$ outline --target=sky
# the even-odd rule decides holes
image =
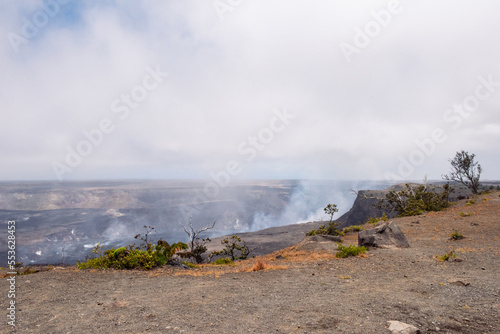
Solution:
[[[213,179],[223,184],[232,179],[291,179],[402,180],[440,179],[450,168],[449,160],[462,149],[474,154],[483,167],[482,179],[500,179],[500,26],[498,1],[363,1],[231,0],[199,1],[189,0],[149,1],[4,0],[0,5],[0,180],[158,179]]]

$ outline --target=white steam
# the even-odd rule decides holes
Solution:
[[[336,204],[339,210],[333,218],[337,219],[349,210],[352,206],[356,197],[350,190],[353,189],[368,189],[383,188],[386,186],[380,183],[365,182],[327,181],[305,180],[300,182],[293,192],[287,205],[280,215],[267,215],[261,212],[255,212],[253,222],[247,231],[255,231],[271,227],[302,223],[314,221],[329,220],[329,218],[324,212],[324,208],[329,204]]]

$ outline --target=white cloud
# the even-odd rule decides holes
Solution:
[[[483,167],[496,163],[492,157],[498,155],[498,133],[500,89],[455,131],[443,121],[443,112],[474,92],[479,77],[491,75],[500,82],[498,34],[500,23],[495,15],[500,5],[493,1],[474,3],[465,1],[429,2],[400,1],[403,11],[348,63],[339,48],[341,42],[352,42],[357,27],[362,28],[373,18],[370,12],[387,9],[387,1],[331,2],[273,1],[244,1],[220,21],[211,2],[180,1],[136,3],[132,1],[71,3],[61,6],[61,11],[15,54],[7,37],[0,44],[0,91],[3,127],[0,136],[0,151],[4,160],[0,171],[4,179],[56,178],[50,162],[64,161],[66,145],[74,147],[83,139],[81,130],[95,128],[103,118],[112,118],[117,126],[66,179],[127,177],[148,178],[204,177],[212,170],[232,159],[245,160],[237,150],[238,145],[268,126],[274,108],[285,108],[296,116],[253,161],[245,164],[241,177],[324,178],[352,179],[382,178],[385,172],[397,170],[399,155],[406,156],[416,147],[414,142],[428,137],[434,128],[442,127],[450,139],[438,147],[415,172],[413,178],[422,178],[421,172],[437,179],[443,172],[441,165],[458,150],[472,148],[482,150],[482,142],[487,149],[481,156]],[[148,66],[157,66],[171,75],[124,120],[119,121],[109,108],[112,102],[141,83]],[[10,32],[22,33],[23,17],[29,18],[40,9],[41,1],[3,4],[0,14],[0,32],[3,37]],[[499,178],[490,165],[488,178]]]

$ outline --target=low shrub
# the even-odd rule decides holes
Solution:
[[[475,200],[474,199],[470,199],[466,204],[467,205],[474,205],[475,204]]]
[[[319,228],[315,230],[315,229],[312,230],[306,233],[306,236],[319,235],[329,235],[340,236],[344,236],[345,234],[344,232],[339,230],[338,227],[339,227],[341,223],[339,222],[330,222],[328,226],[324,225],[319,226]]]
[[[339,242],[338,245],[337,252],[335,256],[338,258],[345,258],[351,256],[357,256],[361,254],[363,254],[367,251],[366,247],[363,246],[359,247],[354,245],[344,246]]]
[[[233,262],[230,258],[224,257],[225,258],[220,258],[212,262],[215,264],[218,265],[232,264]]]
[[[462,217],[467,217],[472,215],[472,213],[467,213],[461,212],[458,214]]]
[[[345,233],[355,232],[359,232],[359,231],[363,230],[363,227],[358,225],[354,225],[347,227],[342,230]]]
[[[187,267],[195,269],[198,268],[198,265],[194,263],[185,261],[184,261],[181,263],[187,266]]]
[[[452,251],[449,252],[441,256],[437,256],[437,260],[440,261],[444,262],[447,261],[451,258],[455,258],[457,257],[455,253]]]
[[[87,257],[86,261],[78,261],[76,266],[80,269],[104,269],[108,268],[121,269],[143,269],[148,270],[158,266],[164,265],[171,261],[174,254],[179,250],[188,248],[187,244],[181,242],[175,243],[171,245],[167,242],[160,239],[156,245],[151,243],[147,240],[140,246],[134,248],[134,245],[129,245],[128,249],[124,247],[120,247],[116,249],[112,248],[103,252],[103,248],[98,243],[93,249],[93,254]]]
[[[258,271],[266,269],[266,265],[261,259],[257,259],[257,260],[254,265],[251,269],[251,271]]]
[[[459,230],[454,230],[454,232],[450,234],[450,240],[460,240],[465,238],[464,235],[459,232],[457,231]]]
[[[401,191],[391,190],[386,194],[385,199],[380,199],[374,206],[380,210],[388,212],[397,212],[399,217],[419,215],[427,211],[440,211],[449,206],[448,196],[454,189],[448,184],[443,185],[442,190],[440,193],[433,191],[427,187],[427,180],[425,179],[423,184],[413,186],[407,183]]]
[[[388,219],[387,215],[384,212],[383,215],[380,217],[371,217],[368,219],[366,223],[369,223],[373,225],[374,226],[380,221],[387,221]]]

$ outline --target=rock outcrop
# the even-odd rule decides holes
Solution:
[[[378,203],[378,198],[385,198],[386,190],[362,190],[359,191],[351,209],[339,218],[337,221],[342,223],[340,228],[342,228],[354,225],[361,225],[365,223],[370,217],[380,217],[384,212],[374,207],[374,204]],[[385,213],[390,217],[390,213]]]
[[[389,325],[389,330],[390,330],[392,334],[417,334],[421,333],[419,329],[415,326],[404,323],[397,321],[388,321]]]
[[[337,242],[341,242],[341,238],[337,236],[327,235],[316,235],[312,236],[306,236],[303,241],[298,244],[297,249],[299,250],[315,252],[318,251],[324,251],[335,252],[337,249]]]
[[[363,246],[383,248],[409,248],[410,246],[406,237],[403,233],[395,223],[391,221],[375,228],[368,230],[360,231],[358,235],[358,245]]]

